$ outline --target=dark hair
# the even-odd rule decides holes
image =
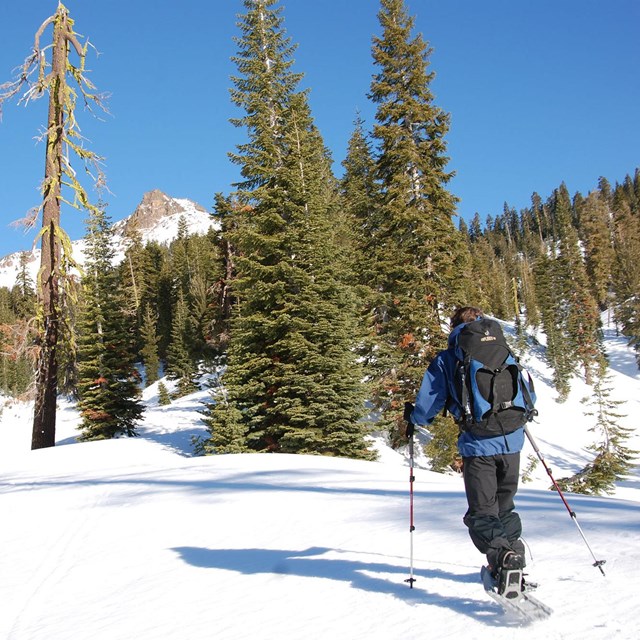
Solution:
[[[474,307],[467,306],[465,307],[461,307],[456,310],[450,320],[452,329],[461,324],[471,322],[479,318],[483,317],[484,313],[481,309]]]

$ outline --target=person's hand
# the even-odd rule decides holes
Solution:
[[[405,433],[407,438],[411,438],[414,434],[415,426],[411,420],[411,416],[413,412],[414,408],[413,404],[409,402],[405,402],[404,415],[404,419],[407,423],[407,427]]]

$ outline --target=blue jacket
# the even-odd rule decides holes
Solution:
[[[411,417],[413,423],[420,426],[429,425],[444,408],[457,420],[462,416],[462,408],[457,396],[457,392],[454,387],[454,375],[458,360],[455,354],[455,338],[465,324],[460,324],[449,335],[448,348],[441,352],[434,358],[424,375],[415,403],[415,407]],[[458,439],[458,449],[461,457],[488,456],[520,452],[524,444],[524,429],[520,428],[510,434],[484,437],[475,436],[465,431],[461,432]]]

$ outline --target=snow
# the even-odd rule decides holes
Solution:
[[[191,436],[205,434],[199,411],[209,394],[204,390],[163,407],[158,405],[156,384],[143,392],[147,410],[138,438],[76,443],[78,416],[72,403],[60,400],[58,419],[58,447],[30,452],[31,406],[4,399],[0,422],[0,549],[0,637],[9,640],[278,640],[282,638],[392,640],[435,638],[556,640],[635,639],[640,635],[640,475],[638,467],[609,497],[566,496],[597,559],[606,559],[604,578],[557,493],[548,491],[549,479],[539,464],[531,483],[522,484],[516,502],[525,527],[530,579],[541,582],[535,596],[555,609],[551,618],[524,627],[508,616],[484,593],[478,576],[482,558],[470,541],[461,520],[466,505],[460,477],[415,469],[415,532],[409,532],[409,469],[406,456],[378,444],[382,454],[378,463],[312,456],[257,454],[192,457]],[[567,402],[558,405],[538,350],[526,360],[535,377],[541,418],[530,428],[556,479],[578,470],[590,456],[584,448],[595,438],[580,402],[588,390],[577,383]],[[624,401],[625,424],[636,427],[640,413],[640,377],[625,340],[607,326],[606,343],[611,358],[615,394]],[[408,587],[411,541],[413,545],[414,588]],[[637,434],[631,445],[640,450]]]

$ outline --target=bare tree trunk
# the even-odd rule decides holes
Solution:
[[[38,289],[42,311],[42,325],[40,337],[40,352],[36,375],[36,393],[32,439],[32,449],[55,446],[57,384],[58,373],[57,350],[60,318],[59,297],[59,277],[61,246],[58,230],[60,226],[60,206],[64,125],[64,104],[66,88],[67,38],[69,31],[66,11],[59,9],[54,24],[51,80],[48,113],[48,121],[43,200],[43,231],[41,247],[41,262]]]

